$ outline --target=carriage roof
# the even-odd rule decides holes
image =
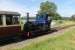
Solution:
[[[16,16],[20,16],[20,13],[16,12],[6,11],[0,11],[0,15],[11,15]]]

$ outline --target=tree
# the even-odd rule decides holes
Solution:
[[[57,13],[55,13],[53,17],[53,19],[58,20],[62,19],[61,15]]]
[[[57,7],[55,3],[47,1],[46,2],[42,2],[40,5],[40,11],[39,9],[38,14],[40,14],[47,13],[48,15],[53,17],[53,19],[58,18],[59,18],[60,15],[55,11],[57,11]],[[55,16],[56,16],[56,17],[55,18]]]

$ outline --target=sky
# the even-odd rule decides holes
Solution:
[[[30,14],[30,16],[36,16],[34,15],[38,13],[37,12],[39,9],[40,3],[45,1],[47,0],[0,0],[0,11],[13,11],[18,12],[22,14],[22,16],[25,16],[28,11]],[[57,12],[62,16],[67,17],[73,16],[71,15],[75,14],[75,0],[49,0],[50,2],[54,2],[57,6],[58,10],[57,8]]]

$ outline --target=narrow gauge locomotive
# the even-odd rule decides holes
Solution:
[[[27,21],[24,25],[24,29],[22,30],[26,33],[24,34],[28,37],[31,37],[43,34],[45,32],[46,32],[50,31],[51,27],[50,29],[51,25],[52,19],[49,15],[48,17],[48,14],[44,13],[46,14],[40,14],[42,15],[37,14],[36,17],[35,21],[29,21],[29,13],[27,13]]]

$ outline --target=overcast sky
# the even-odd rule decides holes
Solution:
[[[47,1],[45,0],[0,0],[0,10],[3,11],[1,10],[10,11],[15,11],[19,12],[23,15],[26,15],[26,12],[30,12],[31,17],[32,16],[36,16],[35,15],[39,9],[40,3],[44,1]],[[75,14],[75,0],[48,0],[52,2],[53,2],[57,5],[58,9],[57,12],[62,16],[63,16],[67,17],[73,15],[71,14]]]

